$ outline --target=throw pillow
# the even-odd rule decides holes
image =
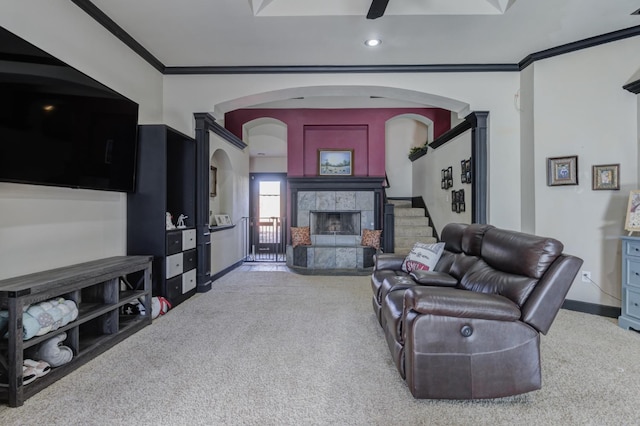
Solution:
[[[305,227],[291,227],[292,246],[295,247],[299,245],[311,245],[312,243],[310,237],[310,230],[309,225]]]
[[[376,250],[380,249],[380,244],[381,230],[363,229],[362,234],[361,245],[363,246],[372,247],[376,249]]]
[[[406,257],[402,265],[402,270],[408,273],[414,270],[433,270],[441,256],[444,250],[445,243],[444,242],[429,244],[417,242]]]

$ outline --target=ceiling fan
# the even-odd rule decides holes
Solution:
[[[372,0],[372,2],[366,17],[368,19],[376,19],[383,16],[389,0]]]

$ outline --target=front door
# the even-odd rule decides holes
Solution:
[[[286,199],[285,192],[286,174],[255,173],[250,175],[251,182],[250,199],[251,216],[249,221],[250,227],[250,250],[249,259],[257,261],[285,261],[285,213]]]

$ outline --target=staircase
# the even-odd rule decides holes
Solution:
[[[394,247],[395,253],[402,254],[408,253],[416,242],[431,243],[438,242],[433,235],[433,229],[429,225],[429,219],[425,214],[425,209],[421,208],[412,208],[410,200],[388,200],[389,203],[394,204]]]

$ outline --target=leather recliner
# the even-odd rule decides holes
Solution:
[[[433,271],[415,271],[410,274],[401,273],[402,256],[387,254],[377,256],[375,269],[372,275],[373,305],[397,369],[416,398],[472,399],[502,397],[541,389],[540,348],[540,333],[547,334],[582,263],[582,259],[562,253],[563,245],[558,240],[482,225],[449,224],[443,229],[442,239],[445,243],[445,252]],[[389,272],[391,267],[398,267],[393,273]]]

